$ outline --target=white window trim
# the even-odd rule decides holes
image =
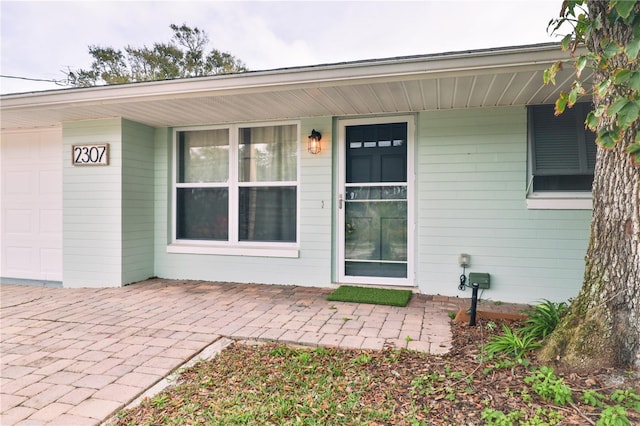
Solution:
[[[527,198],[527,209],[533,210],[537,209],[542,210],[592,210],[592,194],[589,192],[536,192],[534,193],[530,193]]]
[[[584,191],[544,191],[532,192],[531,188],[533,180],[533,176],[529,173],[529,183],[526,192],[526,201],[527,209],[532,210],[592,210],[592,193]],[[529,157],[529,162],[532,160]]]
[[[177,127],[173,129],[172,147],[173,159],[172,157],[171,240],[166,249],[167,253],[217,255],[270,257],[299,258],[300,230],[300,162],[301,152],[300,121],[276,121],[271,122],[237,123],[224,125]],[[238,132],[240,128],[246,128],[272,126],[295,125],[297,129],[296,153],[297,157],[296,172],[297,180],[277,182],[280,186],[296,186],[296,242],[247,242],[238,240],[238,213],[237,208],[230,208],[229,217],[229,241],[223,241],[178,239],[176,222],[177,214],[177,189],[178,155],[177,136],[178,132],[204,130],[229,129],[229,160],[230,164],[228,181],[220,183],[209,183],[181,184],[181,186],[212,187],[239,188],[245,186],[270,186],[271,182],[238,182],[237,176],[238,172],[237,156],[238,144]],[[229,205],[237,204],[237,191],[230,191],[229,198]]]
[[[218,241],[211,244],[207,241],[181,240],[177,240],[167,246],[167,253],[192,254],[218,255],[239,256],[273,257],[290,258],[299,258],[299,248],[297,244],[291,245],[293,243],[272,243],[279,246],[274,246],[267,243],[263,245],[238,243],[239,244],[222,244]]]

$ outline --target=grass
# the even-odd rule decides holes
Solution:
[[[173,386],[150,398],[144,399],[138,407],[117,414],[117,426],[198,424],[215,425],[400,425],[405,426],[479,424],[488,426],[582,424],[627,426],[640,423],[640,373],[631,372],[629,379],[632,387],[616,389],[605,386],[595,377],[588,378],[573,374],[561,378],[553,369],[526,358],[555,327],[567,305],[545,301],[534,309],[522,327],[513,329],[502,321],[502,334],[494,321],[474,327],[452,325],[453,345],[449,354],[441,357],[407,350],[397,350],[390,347],[382,351],[348,350],[333,348],[294,347],[273,343],[234,343],[211,360],[198,363],[184,370]]]
[[[616,389],[605,385],[595,376],[591,379],[574,374],[560,377],[550,368],[499,356],[481,360],[482,339],[501,333],[497,324],[493,327],[483,326],[473,327],[453,325],[455,343],[449,355],[441,356],[390,348],[380,351],[295,347],[273,343],[234,343],[211,360],[203,361],[183,370],[171,386],[129,410],[122,410],[107,424],[111,426],[156,425],[333,425],[403,426],[483,424],[488,426],[577,424],[620,425],[640,424],[639,375],[630,372],[626,382],[632,387]]]
[[[262,424],[295,424],[318,425],[367,424],[376,421],[385,421],[391,418],[396,407],[393,399],[387,398],[388,390],[375,384],[375,374],[370,374],[366,366],[375,362],[373,355],[365,352],[348,352],[322,348],[296,348],[280,345],[267,344],[254,346],[233,345],[210,362],[199,364],[183,372],[173,391],[143,402],[137,411],[120,414],[119,425],[159,424],[206,424],[213,425]],[[363,403],[374,395],[379,404]]]
[[[340,286],[326,298],[330,301],[336,301],[385,305],[403,307],[407,305],[412,295],[411,290],[399,290],[375,288],[371,288],[352,286]]]

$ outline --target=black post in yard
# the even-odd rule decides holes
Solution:
[[[472,298],[471,303],[470,320],[469,325],[471,326],[475,326],[476,324],[476,317],[477,301],[479,284],[477,283],[472,283]]]

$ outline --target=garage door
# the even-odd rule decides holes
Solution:
[[[0,213],[1,227],[0,258],[0,277],[5,278],[34,280],[46,282],[55,281],[62,282],[62,133],[60,129],[3,133],[0,144],[1,180],[1,194]]]

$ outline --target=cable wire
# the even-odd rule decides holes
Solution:
[[[17,79],[29,81],[40,82],[45,82],[54,83],[58,85],[69,85],[71,84],[69,80],[67,79],[65,80],[47,79],[34,78],[18,76],[6,75],[0,75],[0,78]]]

